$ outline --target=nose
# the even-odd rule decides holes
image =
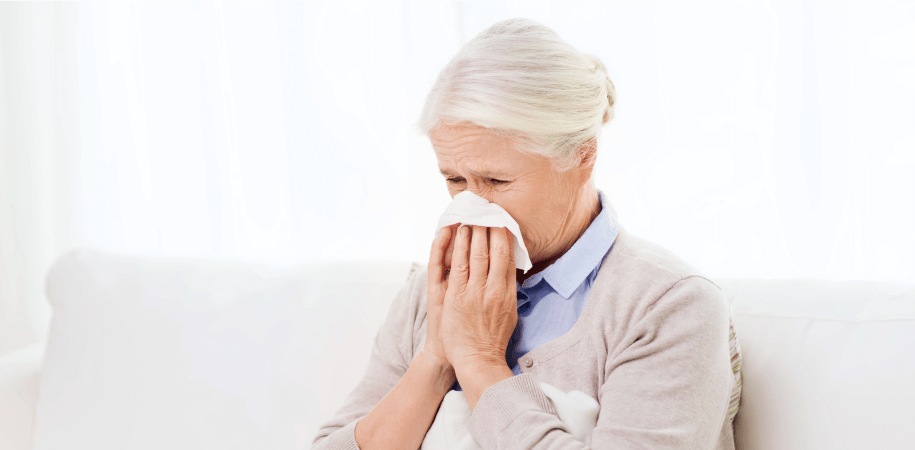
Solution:
[[[469,191],[482,198],[486,199],[488,202],[493,203],[492,190],[490,189],[486,189],[485,186],[481,186],[479,183],[469,182],[466,185],[466,187],[455,194],[460,193],[465,191]]]

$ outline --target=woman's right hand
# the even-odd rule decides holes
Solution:
[[[427,332],[423,352],[428,352],[430,357],[434,357],[443,367],[452,368],[445,355],[441,332],[441,320],[445,294],[448,286],[448,273],[450,269],[451,255],[453,248],[453,237],[458,224],[444,227],[434,241],[431,249],[428,265],[427,296]]]

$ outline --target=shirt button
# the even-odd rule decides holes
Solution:
[[[529,358],[524,358],[523,361],[523,365],[528,368],[532,367],[533,363],[533,361]]]

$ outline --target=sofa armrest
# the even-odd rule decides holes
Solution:
[[[28,450],[32,448],[32,441],[38,397],[39,375],[44,356],[45,347],[44,343],[37,343],[0,357],[0,448],[7,450]]]

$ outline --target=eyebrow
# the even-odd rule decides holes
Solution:
[[[494,172],[482,171],[469,171],[470,175],[478,178],[482,178],[505,179],[510,177],[507,174]],[[445,169],[440,169],[441,174],[446,177],[451,177],[456,175]]]

